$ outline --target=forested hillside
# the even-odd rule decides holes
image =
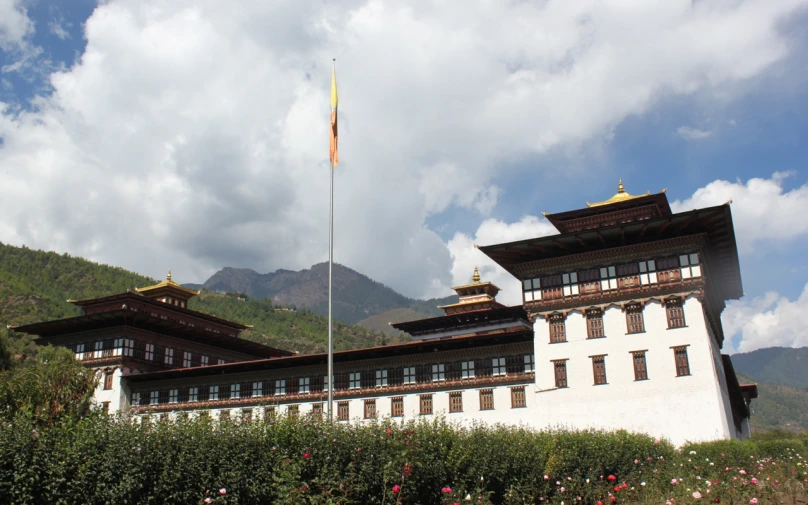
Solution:
[[[746,353],[740,353],[732,355],[732,362],[737,372],[753,377],[758,381],[789,386],[793,388],[808,390],[808,347],[796,348],[770,347]]]
[[[120,268],[95,263],[68,255],[16,247],[0,243],[0,325],[15,325],[80,315],[80,311],[65,300],[94,298],[152,284],[155,280]],[[245,332],[242,337],[284,348],[304,352],[325,351],[327,338],[327,319],[307,310],[291,311],[277,310],[269,300],[245,300],[237,296],[205,292],[191,302],[190,308],[247,324],[253,325],[253,329]],[[335,347],[339,349],[381,345],[398,339],[360,327],[335,322]],[[20,352],[22,348],[30,347],[24,337],[17,335],[15,351]]]

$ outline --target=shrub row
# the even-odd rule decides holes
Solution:
[[[247,504],[350,503],[448,503],[468,497],[476,502],[511,503],[557,503],[572,493],[584,504],[606,499],[613,483],[643,481],[643,485],[670,480],[666,469],[695,450],[701,455],[713,450],[742,460],[766,450],[779,451],[789,444],[778,441],[702,444],[677,451],[667,442],[619,431],[539,432],[517,427],[457,427],[441,420],[399,424],[387,420],[365,425],[330,424],[310,419],[221,423],[205,419],[139,424],[113,417],[92,415],[77,422],[61,422],[43,430],[22,415],[0,426],[0,503],[105,504],[187,504],[211,502]],[[803,443],[793,439],[788,450],[805,451]]]

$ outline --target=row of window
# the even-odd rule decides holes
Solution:
[[[672,297],[665,300],[665,306],[668,329],[686,327],[682,299],[678,297]],[[639,303],[631,303],[626,308],[626,325],[628,334],[645,332],[643,309],[643,305]],[[603,311],[599,308],[594,308],[585,311],[587,326],[587,338],[591,339],[605,337],[603,322]],[[566,342],[565,315],[558,313],[550,315],[550,343]]]
[[[583,295],[619,289],[633,288],[645,285],[677,281],[702,275],[698,253],[691,253],[648,260],[638,261],[589,269],[581,271],[554,274],[523,280],[523,293],[525,302],[548,300],[571,296]]]
[[[686,345],[673,348],[676,371],[676,376],[683,376],[690,375],[690,371]],[[632,358],[635,380],[639,381],[648,379],[645,351],[632,351]],[[607,384],[606,371],[605,355],[591,356],[592,361],[594,385],[598,385]],[[564,388],[568,387],[567,374],[567,359],[560,359],[558,360],[553,360],[554,365],[555,383],[556,388]]]
[[[82,360],[99,359],[108,357],[125,356],[143,360],[161,363],[170,367],[179,366],[186,368],[211,365],[211,360],[209,356],[188,351],[141,342],[126,338],[114,338],[116,339],[100,340],[90,343],[76,343],[74,350],[77,359]],[[225,364],[226,360],[216,357],[216,364]]]
[[[511,408],[526,408],[525,386],[510,387]],[[493,389],[484,389],[479,391],[479,411],[495,410]],[[457,413],[464,412],[463,395],[461,391],[448,392],[449,400],[449,413]],[[433,394],[419,395],[419,415],[433,415]],[[399,396],[390,398],[390,407],[391,417],[404,417],[404,398]],[[367,399],[363,401],[364,410],[363,415],[365,419],[374,419],[377,415],[377,403],[382,399]],[[346,421],[350,420],[350,401],[338,401],[337,406],[337,420]],[[323,415],[324,403],[313,403],[311,415],[316,418],[321,419]],[[264,411],[265,419],[273,419],[277,412],[275,406],[265,406]],[[299,405],[288,405],[287,410],[287,415],[294,418],[299,414]],[[252,408],[242,408],[242,420],[247,421],[252,420]],[[230,418],[230,410],[219,410],[219,419]],[[202,411],[199,415],[207,415],[207,411]]]
[[[534,372],[534,356],[531,354],[454,362],[335,374],[335,390],[354,390],[392,386],[429,383]],[[149,391],[148,404],[178,403],[232,399],[247,397],[278,396],[328,391],[328,376],[316,376],[286,379],[171,389],[167,391]],[[132,394],[132,405],[140,405],[145,399],[139,391]]]

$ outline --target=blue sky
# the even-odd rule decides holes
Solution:
[[[808,148],[805,141],[808,104],[808,0],[713,2],[470,2],[462,11],[439,1],[396,5],[360,0],[333,5],[317,1],[224,3],[144,0],[71,1],[0,0],[0,181],[6,196],[0,203],[0,242],[68,252],[161,278],[169,267],[181,281],[200,282],[224,265],[263,271],[304,268],[327,258],[327,116],[331,57],[338,57],[341,163],[337,171],[336,259],[412,297],[440,296],[467,280],[474,265],[503,288],[506,302],[518,303],[518,283],[472,247],[554,232],[540,213],[564,211],[612,196],[621,177],[630,193],[666,190],[676,208],[713,205],[732,199],[746,298],[730,304],[723,317],[735,351],[770,345],[808,345],[808,271],[803,252],[808,242]]]

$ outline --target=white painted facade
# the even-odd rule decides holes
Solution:
[[[543,318],[537,318],[534,325],[536,366],[536,427],[624,429],[667,438],[678,446],[685,442],[724,439],[738,436],[733,423],[719,350],[706,322],[701,302],[693,296],[688,296],[683,303],[686,327],[668,329],[666,311],[659,301],[653,299],[644,308],[645,333],[627,334],[626,315],[618,304],[609,306],[603,311],[604,338],[588,339],[585,315],[581,310],[574,310],[567,314],[566,325],[567,342],[550,343],[550,324]],[[673,347],[686,346],[691,375],[677,376]],[[632,351],[645,351],[648,380],[635,380]],[[592,356],[604,355],[607,384],[594,385]],[[556,388],[553,360],[566,360],[567,388]]]

